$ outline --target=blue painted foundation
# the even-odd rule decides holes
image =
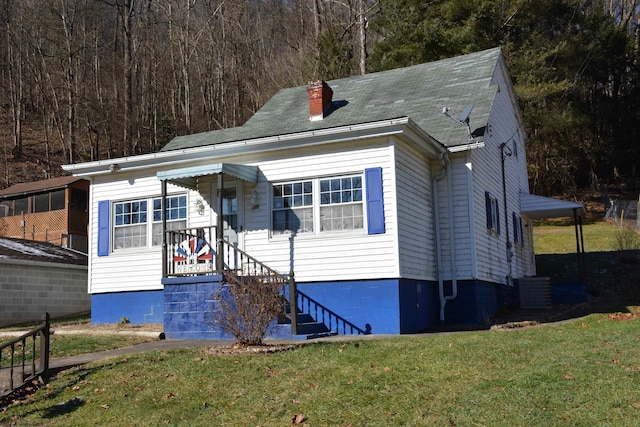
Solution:
[[[474,281],[458,281],[458,297],[447,303],[445,309],[445,325],[441,324],[439,317],[440,305],[437,283],[404,279],[298,283],[298,290],[302,296],[298,300],[298,309],[315,320],[324,323],[329,330],[335,330],[339,333],[405,334],[437,329],[442,326],[459,325],[475,325],[484,323],[488,317],[499,309],[516,301],[515,288],[486,282]],[[214,295],[220,292],[222,275],[211,275],[163,279],[164,291],[129,292],[92,295],[92,324],[117,323],[125,316],[133,323],[163,323],[166,337],[172,339],[234,339],[215,325],[215,312],[217,305]],[[290,324],[281,324],[269,338],[305,339],[303,336],[292,337]],[[340,330],[335,323],[336,317],[354,328],[350,330]],[[451,283],[445,283],[445,294],[451,294]],[[327,309],[331,312],[331,318],[326,318]]]
[[[489,317],[499,309],[514,304],[517,296],[515,287],[481,281],[474,280],[470,281],[457,281],[458,291],[457,298],[446,303],[445,310],[445,325],[480,325],[486,323]],[[445,282],[445,295],[451,294],[451,282]]]
[[[159,323],[163,323],[163,312],[164,308],[163,299],[163,290],[156,291],[121,292],[115,293],[93,294],[91,298],[91,320],[92,324],[110,324],[119,323],[123,318],[127,318],[132,324]]]
[[[222,340],[234,340],[233,336],[222,330],[215,322],[215,314],[218,309],[218,304],[214,296],[220,292],[224,292],[224,286],[221,285],[222,275],[211,275],[207,276],[195,276],[176,278],[168,278],[163,280],[164,290],[164,332],[167,339],[199,339]],[[272,334],[267,338],[292,338],[290,325],[278,325]]]

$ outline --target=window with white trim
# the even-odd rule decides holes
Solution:
[[[485,194],[486,206],[486,210],[487,228],[499,234],[500,232],[499,213],[498,202],[496,198],[491,193],[487,192]]]
[[[362,176],[358,175],[327,179],[320,179],[320,231],[337,231],[361,229],[364,228],[362,196]]]
[[[319,178],[273,184],[272,209],[272,231],[274,235],[289,233],[311,233],[332,232],[356,230],[364,228],[363,181],[361,174]]]
[[[162,242],[162,198],[141,199],[129,201],[113,202],[113,250],[152,246],[159,246]],[[186,195],[179,195],[166,197],[167,230],[186,228],[187,208]],[[149,207],[153,208],[149,214]],[[148,236],[152,236],[150,242]]]
[[[182,195],[178,196],[168,196],[166,199],[166,230],[186,229],[187,207],[187,199],[186,195]],[[152,237],[152,246],[158,246],[162,244],[162,198],[153,198],[153,214]]]
[[[514,243],[521,245],[523,245],[524,241],[523,230],[522,218],[514,212],[512,213],[513,219],[513,225]]]
[[[313,181],[310,180],[273,184],[272,225],[272,230],[274,234],[282,234],[287,232],[306,233],[310,233],[314,231],[313,208]]]

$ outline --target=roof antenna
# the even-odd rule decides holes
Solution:
[[[467,127],[469,135],[469,140],[473,139],[472,133],[470,127],[470,122],[469,117],[474,106],[474,102],[472,102],[463,111],[458,119],[456,119],[449,114],[450,107],[443,107],[442,114],[454,121]]]

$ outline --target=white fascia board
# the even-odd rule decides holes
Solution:
[[[225,157],[301,147],[306,147],[383,136],[402,135],[415,143],[426,153],[435,156],[439,153],[447,151],[445,147],[421,129],[407,117],[401,117],[395,119],[289,134],[210,145],[148,154],[75,164],[63,165],[62,168],[76,176],[93,176],[111,174],[113,165],[117,165],[117,172],[131,171],[160,166],[166,167],[195,160],[219,159]]]
[[[472,150],[473,149],[481,148],[485,147],[485,142],[483,141],[468,141],[470,142],[466,144],[449,147],[448,146],[448,151],[451,153],[455,153]]]

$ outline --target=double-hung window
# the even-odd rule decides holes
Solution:
[[[513,224],[514,243],[521,245],[523,245],[524,241],[523,231],[522,218],[514,212],[512,212]]]
[[[356,230],[364,228],[363,185],[363,178],[361,174],[311,179],[273,184],[272,211],[272,231],[274,235],[288,233],[313,233],[332,232]]]
[[[320,231],[337,231],[361,229],[363,228],[362,179],[361,175],[343,177],[326,179],[319,180],[320,188]]]
[[[162,197],[153,198],[113,202],[113,249],[141,248],[151,246],[159,246],[162,242]],[[187,199],[185,195],[166,197],[167,230],[186,228],[187,208]]]
[[[314,182],[311,180],[306,180],[275,184],[273,186],[273,210],[272,225],[274,234],[281,234],[287,232],[306,233],[310,233],[314,231],[314,211],[313,190]]]
[[[487,228],[490,230],[499,234],[500,230],[499,211],[497,199],[491,193],[487,192],[485,194],[486,208],[486,212]]]
[[[113,246],[114,250],[121,249],[143,247],[147,246],[147,200],[137,200],[133,201],[119,202],[114,203],[114,241]]]
[[[169,230],[186,229],[186,225],[187,212],[186,195],[182,195],[178,196],[166,197],[166,229]],[[157,246],[162,244],[162,198],[153,198],[153,214],[152,237],[152,245]]]

